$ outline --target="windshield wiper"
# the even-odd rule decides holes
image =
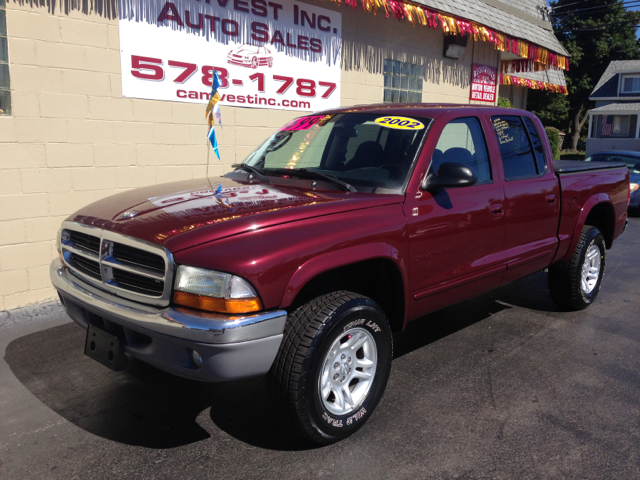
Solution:
[[[307,168],[296,169],[292,169],[277,168],[268,170],[279,174],[296,176],[310,178],[320,179],[338,186],[347,191],[353,192],[357,192],[357,189],[348,183],[339,179],[334,176],[306,169]]]
[[[265,175],[263,171],[258,168],[245,164],[233,164],[232,167],[238,170],[243,170],[249,173],[262,181],[266,183],[271,183],[271,180]]]

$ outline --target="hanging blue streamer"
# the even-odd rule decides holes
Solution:
[[[221,160],[219,152],[218,147],[217,141],[214,128],[215,127],[211,126],[208,136],[214,151],[216,154],[219,160]]]

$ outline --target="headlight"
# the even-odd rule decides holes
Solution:
[[[262,306],[253,287],[243,278],[229,274],[195,267],[180,265],[177,270],[174,287],[175,291],[173,299],[176,304],[208,311],[224,313],[247,313],[261,310]]]
[[[632,193],[638,190],[640,186],[638,183],[630,183],[630,192]]]

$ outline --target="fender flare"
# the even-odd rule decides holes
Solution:
[[[404,263],[397,248],[391,245],[383,243],[371,243],[369,244],[353,246],[325,253],[310,259],[298,267],[289,280],[280,303],[281,308],[285,308],[291,305],[297,295],[307,283],[319,275],[334,269],[367,260],[384,259],[392,261],[396,265],[401,275],[404,301],[406,305],[407,282],[406,273],[406,268],[402,268]]]
[[[610,196],[606,193],[599,193],[592,196],[587,200],[582,208],[577,220],[570,246],[563,260],[566,261],[571,258],[578,244],[582,230],[590,213],[596,205],[605,204],[609,205],[614,212],[615,212]]]

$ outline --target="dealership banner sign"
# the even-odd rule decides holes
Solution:
[[[119,0],[119,25],[123,96],[127,97],[206,104],[209,100],[214,69],[221,79],[220,104],[242,107],[313,111],[339,106],[342,45],[341,13],[289,0],[133,0]]]
[[[472,75],[470,99],[475,100],[494,103],[496,98],[497,82],[497,68],[491,66],[478,64],[472,64]]]

